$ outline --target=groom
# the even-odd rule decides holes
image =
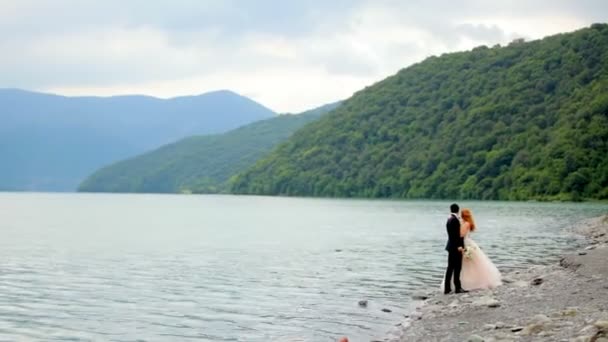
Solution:
[[[458,215],[459,211],[459,207],[457,204],[453,204],[449,207],[451,212],[446,225],[448,236],[448,241],[445,249],[448,251],[448,264],[446,272],[444,288],[444,293],[448,295],[451,291],[451,281],[453,276],[453,282],[455,286],[455,292],[458,293],[468,292],[462,289],[460,279],[460,274],[462,267],[462,254],[464,250],[464,240],[460,235],[460,221]]]

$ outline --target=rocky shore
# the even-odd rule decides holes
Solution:
[[[416,311],[399,324],[384,341],[394,342],[417,341],[549,341],[608,342],[608,215],[582,222],[575,228],[576,232],[583,235],[588,242],[584,248],[564,256],[559,264],[533,267],[504,274],[504,285],[494,290],[477,291],[459,295],[417,294],[415,298],[421,301]]]

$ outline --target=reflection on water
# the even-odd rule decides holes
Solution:
[[[347,335],[354,341],[365,341],[382,335],[409,310],[411,293],[422,287],[436,287],[441,278],[445,259],[445,221],[449,202],[326,200],[221,196],[176,196],[0,194],[0,340],[32,339],[133,341],[138,340],[279,341],[335,341],[336,336]],[[604,213],[608,207],[601,204],[576,204],[469,202],[461,205],[473,208],[479,227],[475,239],[501,269],[551,261],[565,248],[571,248],[579,241],[562,230],[578,220]],[[369,306],[363,309],[356,304],[361,299],[369,299]]]

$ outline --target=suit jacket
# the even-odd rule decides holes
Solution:
[[[464,239],[460,235],[460,222],[458,218],[454,215],[450,215],[446,225],[447,232],[448,236],[448,239],[445,250],[449,252],[453,252],[457,251],[459,247],[464,247]]]

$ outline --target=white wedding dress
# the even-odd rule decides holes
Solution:
[[[470,232],[466,234],[464,241],[464,246],[470,251],[467,255],[463,257],[462,269],[460,275],[461,284],[463,289],[470,290],[492,289],[502,284],[500,271],[497,268],[481,249],[474,240],[470,238]],[[452,288],[454,288],[453,279],[452,281]],[[444,282],[442,281],[442,291]]]

